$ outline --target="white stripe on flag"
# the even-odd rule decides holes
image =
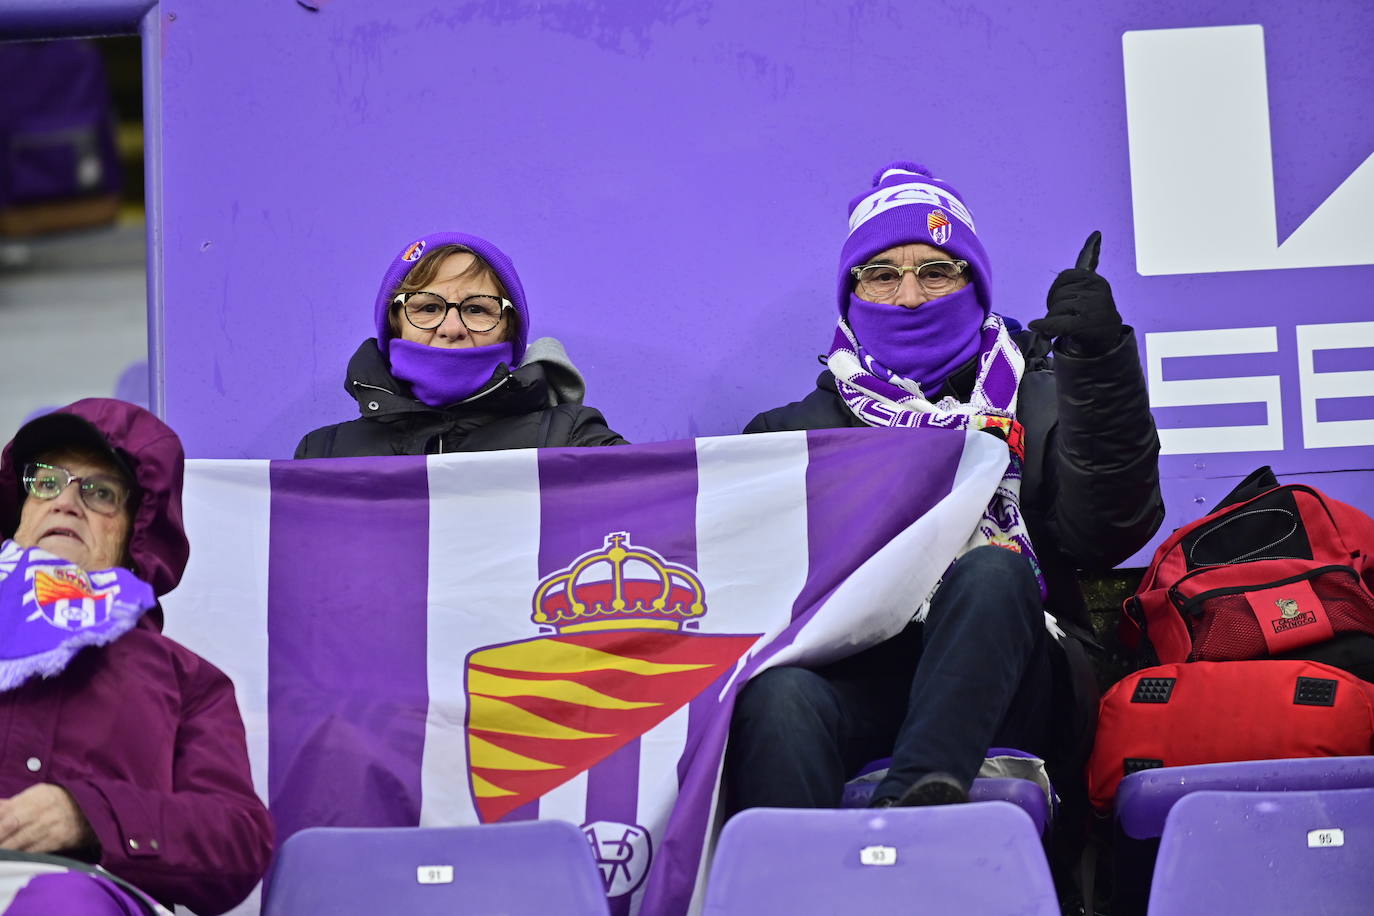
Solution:
[[[429,703],[421,777],[421,826],[475,823],[477,818],[468,787],[465,712],[464,664],[470,648],[529,638],[537,634],[530,620],[530,598],[539,579],[537,565],[540,524],[539,478],[536,449],[430,456],[427,466],[430,496],[429,585],[427,660]],[[511,550],[512,545],[530,545],[528,551]]]
[[[588,770],[583,770],[571,779],[547,792],[539,798],[539,818],[563,820],[580,827],[588,820],[586,812],[587,802]]]
[[[957,492],[971,486],[975,489],[974,498],[976,502],[978,492],[986,489],[986,498],[983,502],[983,508],[989,502],[1009,463],[1008,449],[1002,441],[991,435],[978,435],[980,431],[968,430],[961,459],[957,468],[953,488]],[[995,471],[996,476],[989,481],[989,470]],[[973,525],[964,534],[971,535]]]
[[[677,766],[687,739],[690,705],[684,705],[641,738],[638,780],[637,823],[649,830],[655,842],[660,842],[677,793]],[[638,912],[645,887],[643,883],[633,894],[631,912]]]
[[[270,512],[271,508],[270,462],[264,460],[187,460],[183,501],[186,532],[192,547],[188,566],[179,586],[161,600],[166,616],[165,633],[222,669],[234,684],[237,702],[244,721],[254,787],[264,802],[268,797],[268,723],[267,719],[268,659],[267,628]],[[259,887],[231,914],[256,914],[259,909]]]
[[[806,581],[808,566],[808,535],[806,475],[809,458],[806,432],[785,432],[760,435],[697,439],[699,482],[697,509],[698,568],[702,581],[710,584],[701,632],[730,633],[777,633],[790,621],[791,604]],[[761,639],[740,661],[737,670],[767,641]]]
[[[764,435],[732,436],[698,439],[697,564],[702,581],[710,584],[706,599],[708,611],[699,631],[706,633],[765,634],[735,665],[735,673],[790,622],[791,607],[806,581],[809,567],[806,475],[809,463],[809,447],[806,432],[782,432]],[[688,711],[685,707],[658,727],[642,744],[658,751],[641,755],[641,824],[652,825],[655,838],[660,837],[676,795],[676,766],[687,737]],[[709,841],[699,864],[692,908],[699,910],[704,899],[704,883],[710,854]],[[714,822],[719,795],[720,766],[708,822]],[[665,780],[672,783],[656,793],[648,788]],[[636,911],[644,888],[635,897]]]

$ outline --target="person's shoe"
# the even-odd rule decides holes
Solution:
[[[896,806],[928,806],[964,803],[969,801],[968,790],[950,774],[942,772],[932,772],[922,777],[912,784],[896,802]]]

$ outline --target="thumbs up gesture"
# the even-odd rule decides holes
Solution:
[[[1090,357],[1104,354],[1119,342],[1123,326],[1122,319],[1116,308],[1109,282],[1096,273],[1101,243],[1101,232],[1093,231],[1085,243],[1074,268],[1062,271],[1051,286],[1047,298],[1047,316],[1028,323],[1031,329],[1048,337],[1059,339],[1060,346],[1071,355]]]

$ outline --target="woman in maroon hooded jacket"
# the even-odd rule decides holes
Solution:
[[[204,916],[225,912],[241,901],[261,878],[272,851],[272,823],[251,782],[244,730],[230,680],[213,665],[161,634],[162,614],[156,600],[179,582],[190,553],[182,522],[183,450],[175,433],[146,410],[115,400],[89,399],[27,423],[0,457],[0,539],[0,608],[0,848],[29,853],[53,853],[98,864],[168,905],[181,904]]]

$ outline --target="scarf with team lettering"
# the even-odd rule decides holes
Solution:
[[[1000,546],[1025,556],[1035,572],[1043,600],[1046,595],[1045,581],[1020,511],[1020,491],[1025,454],[1023,428],[1015,418],[1017,392],[1025,361],[1000,316],[990,313],[982,323],[979,335],[977,376],[968,402],[959,402],[951,395],[931,404],[918,382],[903,377],[880,365],[865,349],[843,317],[839,319],[827,365],[834,376],[839,393],[850,411],[868,426],[976,429],[990,433],[1006,442],[1010,455],[1008,468],[960,554],[982,545]],[[1046,627],[1057,637],[1063,634],[1053,616],[1046,612]],[[926,596],[915,617],[922,621],[928,611],[931,596]]]

